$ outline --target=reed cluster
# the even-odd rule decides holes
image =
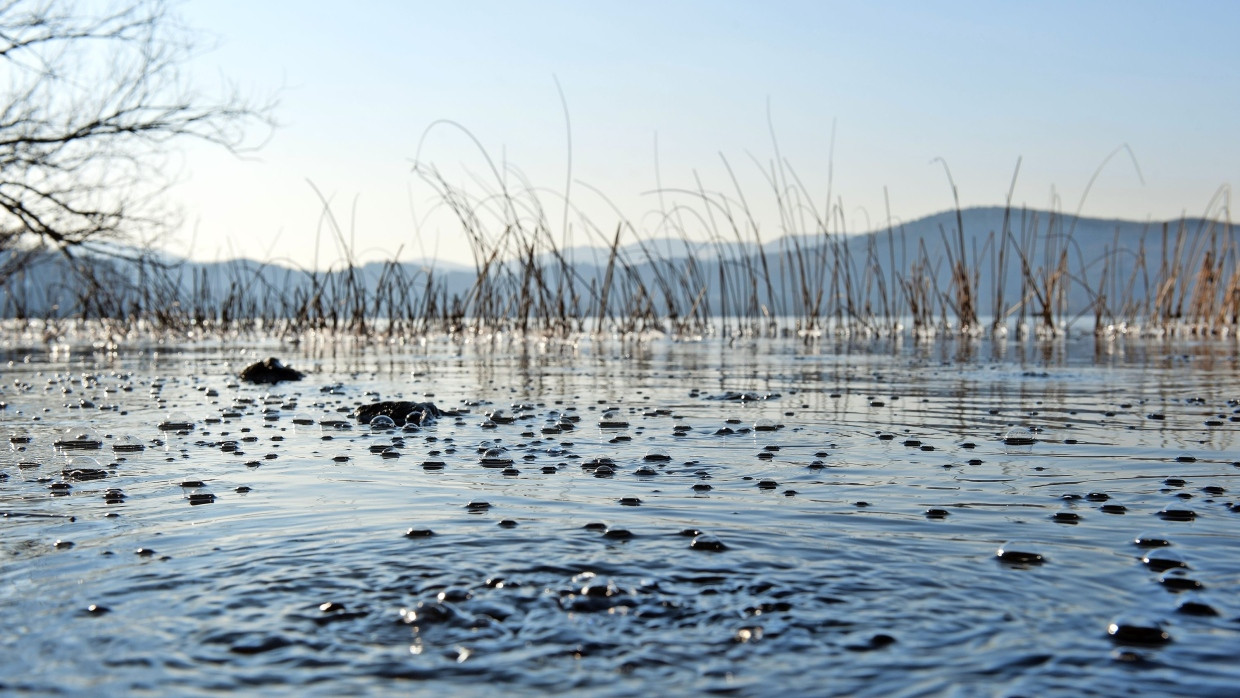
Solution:
[[[612,206],[616,218],[598,226],[560,196],[565,216],[556,233],[545,204],[551,195],[509,172],[466,186],[451,183],[436,167],[418,163],[414,172],[434,193],[434,207],[451,219],[452,233],[468,241],[474,264],[470,274],[391,261],[361,265],[325,199],[323,224],[342,249],[340,260],[324,269],[240,260],[207,267],[143,251],[121,259],[88,255],[46,256],[13,270],[0,288],[0,315],[20,319],[78,318],[196,335],[259,332],[295,337],[314,332],[344,333],[377,338],[501,332],[557,334],[665,332],[678,337],[759,335],[876,337],[1005,334],[1048,337],[1091,324],[1095,333],[1234,335],[1240,322],[1240,263],[1227,200],[1212,201],[1212,216],[1144,226],[1138,236],[1116,232],[1099,252],[1096,238],[1083,246],[1078,216],[1013,207],[1010,194],[998,225],[969,231],[952,182],[954,208],[933,237],[894,223],[865,235],[848,231],[840,200],[817,205],[793,169],[779,161],[760,168],[778,220],[767,230],[725,158],[732,189],[724,193],[703,187],[661,189],[652,229],[641,229]],[[569,219],[593,243],[585,247],[569,246]],[[40,263],[58,270],[39,275]]]

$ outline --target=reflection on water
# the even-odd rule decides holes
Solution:
[[[9,350],[1,393],[0,604],[8,632],[0,636],[0,689],[8,691],[191,694],[235,689],[326,694],[420,690],[482,693],[491,683],[522,691],[579,691],[598,694],[792,691],[798,694],[1230,694],[1240,676],[1234,657],[1240,634],[1239,466],[1240,368],[1235,344],[1095,343],[1092,338],[1054,343],[807,344],[775,340],[693,343],[612,341],[427,343],[398,349],[307,343],[290,352],[269,341],[249,350],[217,345],[164,346],[117,354]],[[356,406],[380,399],[427,402],[461,413],[425,423],[359,425],[348,417]],[[242,365],[274,353],[309,375],[302,382],[252,387],[235,379]]]

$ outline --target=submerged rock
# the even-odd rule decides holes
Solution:
[[[285,365],[278,359],[273,356],[265,360],[249,365],[242,370],[239,377],[243,381],[260,384],[273,384],[285,381],[292,381],[301,380],[305,374]]]
[[[392,419],[396,426],[403,426],[407,424],[428,424],[443,416],[458,416],[458,412],[442,410],[433,403],[429,402],[394,401],[382,401],[360,406],[355,410],[354,416],[360,423],[369,424],[375,417],[384,416]]]

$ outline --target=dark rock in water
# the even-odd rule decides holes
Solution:
[[[884,633],[880,633],[873,636],[863,643],[855,643],[844,646],[850,651],[859,652],[881,649],[895,643],[896,639],[890,635]]]
[[[505,449],[501,447],[487,448],[480,459],[480,463],[483,467],[494,468],[505,468],[513,464],[512,458],[508,457]]]
[[[998,549],[996,556],[1000,561],[1010,564],[1021,565],[1041,564],[1044,560],[1044,556],[1037,552],[1026,543],[1008,542]]]
[[[456,609],[451,604],[435,601],[420,601],[413,607],[400,610],[401,622],[408,625],[415,625],[421,627],[440,624],[461,625],[475,624],[475,618]]]
[[[368,614],[364,611],[348,611],[344,605],[336,602],[329,601],[318,605],[318,608],[322,615],[318,616],[313,620],[320,626],[339,621],[351,620],[357,618],[365,617]]]
[[[636,603],[629,593],[622,589],[613,581],[598,578],[588,573],[574,578],[574,582],[581,582],[582,586],[572,591],[565,590],[561,593],[560,604],[564,610],[572,612],[603,612],[614,613],[616,608],[632,608]]]
[[[1016,435],[1008,436],[1003,439],[1003,444],[1011,446],[1028,446],[1036,443],[1036,439],[1030,436]]]
[[[53,443],[55,447],[67,450],[96,450],[102,447],[103,442],[87,433],[75,432],[63,439],[58,440]]]
[[[437,596],[438,601],[448,603],[457,603],[470,600],[473,595],[468,589],[457,587],[453,587],[442,590]]]
[[[1217,610],[1208,604],[1198,601],[1193,601],[1189,600],[1182,603],[1177,607],[1177,611],[1183,614],[1201,616],[1215,616],[1219,615]]]
[[[1111,639],[1118,644],[1133,645],[1160,645],[1171,641],[1170,635],[1156,623],[1145,621],[1131,621],[1117,620],[1109,625],[1107,632]]]
[[[285,638],[274,636],[269,636],[256,641],[245,642],[236,644],[230,647],[230,651],[237,654],[248,655],[255,655],[282,648],[291,644],[291,642]]]
[[[247,382],[261,384],[273,384],[285,381],[294,381],[304,379],[304,373],[284,365],[278,358],[272,357],[263,361],[252,364],[244,368],[240,374],[240,379]]]
[[[193,430],[195,426],[193,422],[183,415],[175,415],[167,419],[162,421],[156,426],[160,431],[185,432]]]
[[[1173,551],[1160,550],[1156,550],[1147,554],[1141,558],[1141,562],[1154,572],[1164,572],[1173,569],[1181,568],[1185,569],[1189,568],[1188,563],[1178,554]]]
[[[690,549],[714,552],[718,552],[726,550],[727,546],[715,536],[705,533],[701,533],[692,539],[690,545]]]
[[[604,456],[591,459],[586,461],[581,464],[581,468],[585,471],[590,472],[595,472],[600,467],[605,466],[611,468],[614,474],[616,464],[613,459]]]
[[[727,391],[722,394],[708,397],[707,399],[714,400],[727,401],[746,402],[772,400],[782,397],[777,393],[762,393],[731,391]]]
[[[1138,535],[1134,540],[1134,544],[1140,547],[1146,548],[1163,547],[1170,546],[1171,542],[1163,536],[1156,534],[1143,533]]]
[[[79,481],[88,481],[106,478],[108,474],[106,470],[94,468],[77,467],[75,468],[69,468],[62,470],[62,476],[68,479]]]
[[[430,402],[392,401],[383,401],[361,406],[354,412],[354,416],[360,423],[369,424],[376,416],[385,416],[390,418],[394,421],[396,426],[403,426],[407,423],[419,425],[428,424],[443,416],[459,416],[458,412],[442,410]]]
[[[1173,592],[1188,591],[1198,591],[1204,589],[1204,585],[1200,582],[1187,576],[1186,571],[1182,568],[1177,568],[1169,571],[1159,579],[1159,583],[1166,589]]]

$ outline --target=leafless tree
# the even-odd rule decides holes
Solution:
[[[69,254],[85,245],[109,241],[150,240],[176,222],[161,205],[160,193],[170,182],[168,162],[182,140],[206,141],[237,152],[258,145],[246,137],[256,129],[269,134],[273,103],[258,104],[227,85],[216,92],[204,92],[190,82],[187,63],[197,54],[196,38],[162,0],[121,0],[122,5],[67,0],[0,0],[0,281],[22,266],[24,259],[39,250],[57,249]]]

